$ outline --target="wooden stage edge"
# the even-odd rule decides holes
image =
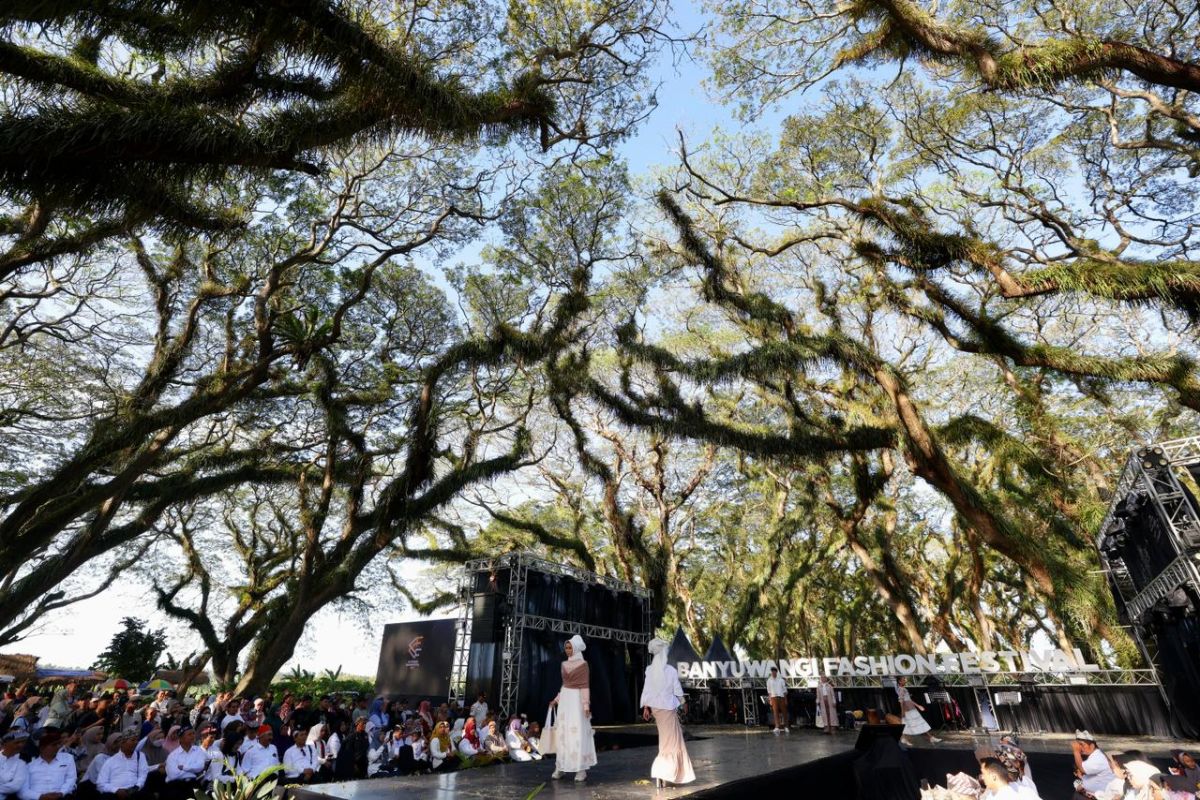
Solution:
[[[830,737],[809,729],[776,736],[764,728],[747,729],[739,726],[688,726],[688,748],[698,780],[685,786],[656,790],[648,776],[657,749],[653,726],[624,726],[598,730],[625,735],[645,735],[646,745],[599,752],[599,764],[589,772],[588,781],[578,785],[569,774],[559,781],[550,780],[554,765],[552,756],[538,762],[512,763],[447,774],[375,779],[326,784],[289,790],[289,796],[298,800],[466,800],[522,800],[544,783],[537,800],[631,800],[643,798],[678,798],[700,793],[709,794],[729,785],[761,778],[771,773],[784,773],[817,761],[851,753],[857,735],[847,732]],[[1170,749],[1194,744],[1164,739],[1117,737],[1101,744],[1113,752],[1136,747],[1151,753],[1166,754]],[[1070,735],[1022,735],[1021,744],[1029,752],[1061,753],[1070,758]],[[960,733],[945,735],[945,743],[931,746],[919,738],[917,746],[968,752],[989,742],[989,737]]]

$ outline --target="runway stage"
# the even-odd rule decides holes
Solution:
[[[378,779],[321,785],[293,791],[292,796],[301,800],[415,800],[419,798],[446,800],[469,798],[504,800],[526,798],[539,784],[547,784],[537,798],[568,798],[572,800],[628,800],[653,797],[672,798],[700,794],[700,798],[724,796],[708,792],[723,789],[770,774],[783,773],[823,759],[852,751],[854,737],[848,733],[834,738],[801,731],[779,736],[737,726],[688,727],[689,736],[700,737],[687,743],[698,780],[684,787],[656,791],[649,779],[650,766],[656,754],[656,734],[653,725],[598,729],[598,742],[604,742],[607,734],[632,743],[634,735],[646,745],[599,752],[599,764],[590,772],[586,783],[576,784],[570,775],[559,781],[549,779],[555,765],[551,757],[538,762],[504,764],[447,774]]]
[[[689,797],[693,800],[720,800],[776,794],[782,786],[789,796],[820,798],[853,796],[854,733],[841,733],[831,738],[810,729],[777,736],[762,728],[747,729],[737,726],[688,726],[689,750],[698,780],[684,787],[655,790],[648,776],[656,751],[655,729],[650,725],[598,728],[598,744],[621,743],[621,749],[599,752],[599,765],[589,772],[587,783],[577,784],[569,778],[552,782],[553,758],[537,762],[498,765],[449,774],[376,779],[328,784],[290,791],[290,796],[299,800],[463,800],[523,800],[541,784],[547,784],[537,797],[570,800],[622,800]],[[1070,735],[1021,736],[1044,800],[1070,798]],[[921,740],[909,755],[919,774],[935,783],[944,783],[946,771],[975,770],[974,749],[989,742],[987,737],[945,733],[946,742],[932,747]],[[1161,759],[1173,748],[1195,745],[1166,739],[1110,737],[1101,743],[1108,753],[1137,748]]]

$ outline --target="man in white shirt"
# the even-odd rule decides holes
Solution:
[[[767,692],[774,719],[774,726],[773,733],[777,734],[788,731],[787,688],[784,680],[779,676],[777,667],[771,667],[770,676],[767,680]]]
[[[261,725],[257,730],[257,738],[243,752],[238,772],[252,779],[257,777],[263,772],[269,768],[280,764],[278,752],[272,741],[273,737],[273,732],[269,725]]]
[[[227,779],[226,770],[226,755],[221,751],[220,742],[218,738],[219,728],[214,724],[208,723],[200,731],[201,740],[200,747],[205,751],[208,765],[204,780],[209,787],[220,781],[224,775]]]
[[[0,800],[8,800],[17,796],[25,784],[27,775],[27,767],[24,761],[20,758],[20,754],[29,738],[28,734],[19,730],[6,733],[0,743]]]
[[[1106,755],[1100,750],[1093,736],[1085,730],[1081,731],[1077,730],[1072,746],[1076,775],[1081,781],[1085,790],[1093,794],[1104,791],[1115,778]]]
[[[998,758],[986,758],[981,763],[981,780],[987,791],[985,795],[989,800],[1040,800],[1036,792],[1024,786],[1019,786],[1011,781],[1011,776],[1006,767]]]
[[[164,800],[171,798],[182,800],[193,797],[195,790],[200,787],[208,765],[208,755],[205,749],[196,745],[196,731],[190,727],[182,729],[179,735],[179,746],[169,754],[165,763],[165,779]]]
[[[284,774],[289,780],[304,783],[312,783],[318,774],[319,763],[314,746],[307,744],[307,731],[300,729],[293,734],[294,743],[285,753],[283,758]]]
[[[170,711],[171,705],[173,701],[168,691],[161,690],[157,693],[155,701],[151,705],[158,710],[160,714],[166,714]]]
[[[122,734],[118,742],[118,751],[106,760],[98,775],[97,788],[103,797],[121,800],[141,795],[150,771],[145,756],[137,750],[138,738],[135,732],[130,731]]]
[[[487,718],[488,706],[486,699],[486,693],[481,692],[478,696],[477,700],[470,708],[470,715],[476,720],[476,726],[478,730],[485,730],[485,723]]]
[[[58,731],[44,731],[39,741],[39,756],[28,765],[25,785],[19,793],[20,800],[62,800],[75,792],[77,772],[74,759],[60,752],[62,737]]]

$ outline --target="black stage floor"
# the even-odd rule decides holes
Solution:
[[[538,797],[571,800],[624,800],[694,796],[694,800],[713,800],[751,796],[783,787],[803,789],[796,797],[845,796],[854,789],[852,767],[855,733],[843,733],[830,737],[808,729],[777,736],[762,728],[748,729],[737,726],[688,726],[689,750],[698,780],[684,787],[655,790],[648,775],[656,750],[655,730],[651,725],[599,729],[598,742],[620,742],[621,749],[602,751],[586,783],[577,784],[570,778],[552,782],[553,759],[488,767],[447,774],[346,782],[292,790],[290,795],[298,800],[460,800],[464,798],[494,800],[522,799],[545,783]],[[1021,745],[1031,756],[1035,779],[1045,800],[1070,797],[1070,735],[1021,736]],[[990,738],[961,734],[946,734],[944,744],[930,745],[920,738],[910,755],[918,772],[933,783],[944,783],[946,771],[973,770],[975,748],[988,745]],[[1149,755],[1166,757],[1172,748],[1192,745],[1164,739],[1115,737],[1101,742],[1107,753],[1139,748]]]
[[[302,800],[333,798],[340,800],[384,800],[485,798],[495,800],[526,797],[542,783],[547,784],[538,797],[578,800],[625,800],[650,797],[675,798],[803,765],[853,749],[853,735],[834,737],[798,732],[779,736],[735,726],[707,727],[689,726],[688,734],[699,738],[688,742],[688,748],[698,780],[684,787],[656,791],[649,778],[650,765],[656,755],[656,730],[649,725],[606,730],[613,733],[643,735],[646,745],[599,752],[597,766],[590,771],[586,783],[576,784],[571,776],[552,782],[553,760],[498,765],[449,774],[377,779],[329,784],[294,790],[292,796]]]

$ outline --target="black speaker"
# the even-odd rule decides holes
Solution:
[[[502,641],[503,621],[503,614],[501,608],[502,595],[490,592],[473,595],[473,615],[471,636],[473,642],[488,643]]]

